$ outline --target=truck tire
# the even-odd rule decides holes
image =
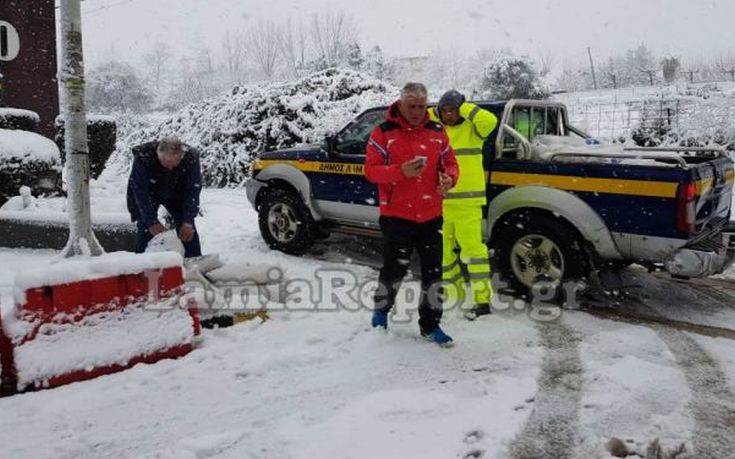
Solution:
[[[496,234],[496,238],[491,243],[495,250],[495,263],[501,275],[517,293],[528,296],[533,293],[534,285],[538,288],[543,286],[541,293],[547,301],[564,301],[564,283],[585,278],[589,271],[590,261],[577,232],[567,224],[555,218],[532,212],[525,212],[513,216],[500,222]]]
[[[268,187],[259,205],[259,225],[262,237],[270,248],[294,255],[301,255],[309,249],[314,241],[316,234],[316,225],[308,209],[298,193],[278,187]]]

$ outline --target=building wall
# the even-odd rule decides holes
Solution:
[[[55,14],[54,0],[0,0],[0,20],[10,23],[18,32],[20,45],[17,57],[8,61],[0,60],[0,72],[3,76],[2,81],[2,93],[0,97],[0,105],[31,110],[39,114],[41,121],[40,132],[48,137],[52,136],[54,131],[53,123],[59,112],[57,74]],[[3,46],[0,42],[0,53]]]

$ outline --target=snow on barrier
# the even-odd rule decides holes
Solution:
[[[2,395],[54,387],[124,370],[140,363],[152,363],[165,358],[178,358],[190,352],[200,331],[198,312],[195,303],[180,304],[183,283],[182,258],[176,253],[134,254],[119,252],[91,258],[74,259],[16,275],[14,295],[15,305],[0,320],[0,354],[2,365]]]

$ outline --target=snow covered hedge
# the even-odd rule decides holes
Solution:
[[[36,133],[17,130],[0,129],[0,204],[4,203],[8,198],[17,194],[21,186],[25,185],[30,186],[34,194],[48,194],[59,190],[60,180],[60,154],[59,150],[54,142]]]
[[[4,129],[30,131],[36,131],[40,122],[40,118],[38,114],[33,111],[15,108],[0,107],[0,129]]]
[[[255,156],[260,152],[303,144],[321,142],[328,133],[337,129],[364,110],[373,106],[386,104],[398,95],[398,90],[389,84],[355,71],[344,69],[328,69],[292,82],[263,84],[234,87],[229,93],[191,105],[149,127],[125,134],[108,164],[108,168],[123,176],[128,171],[132,160],[130,149],[137,144],[158,138],[175,135],[200,150],[204,179],[208,186],[238,186],[248,178],[250,164]]]

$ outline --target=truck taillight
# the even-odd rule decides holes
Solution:
[[[696,232],[696,188],[695,183],[691,182],[689,183],[684,183],[679,186],[677,194],[677,202],[676,225],[679,232],[690,234]]]

